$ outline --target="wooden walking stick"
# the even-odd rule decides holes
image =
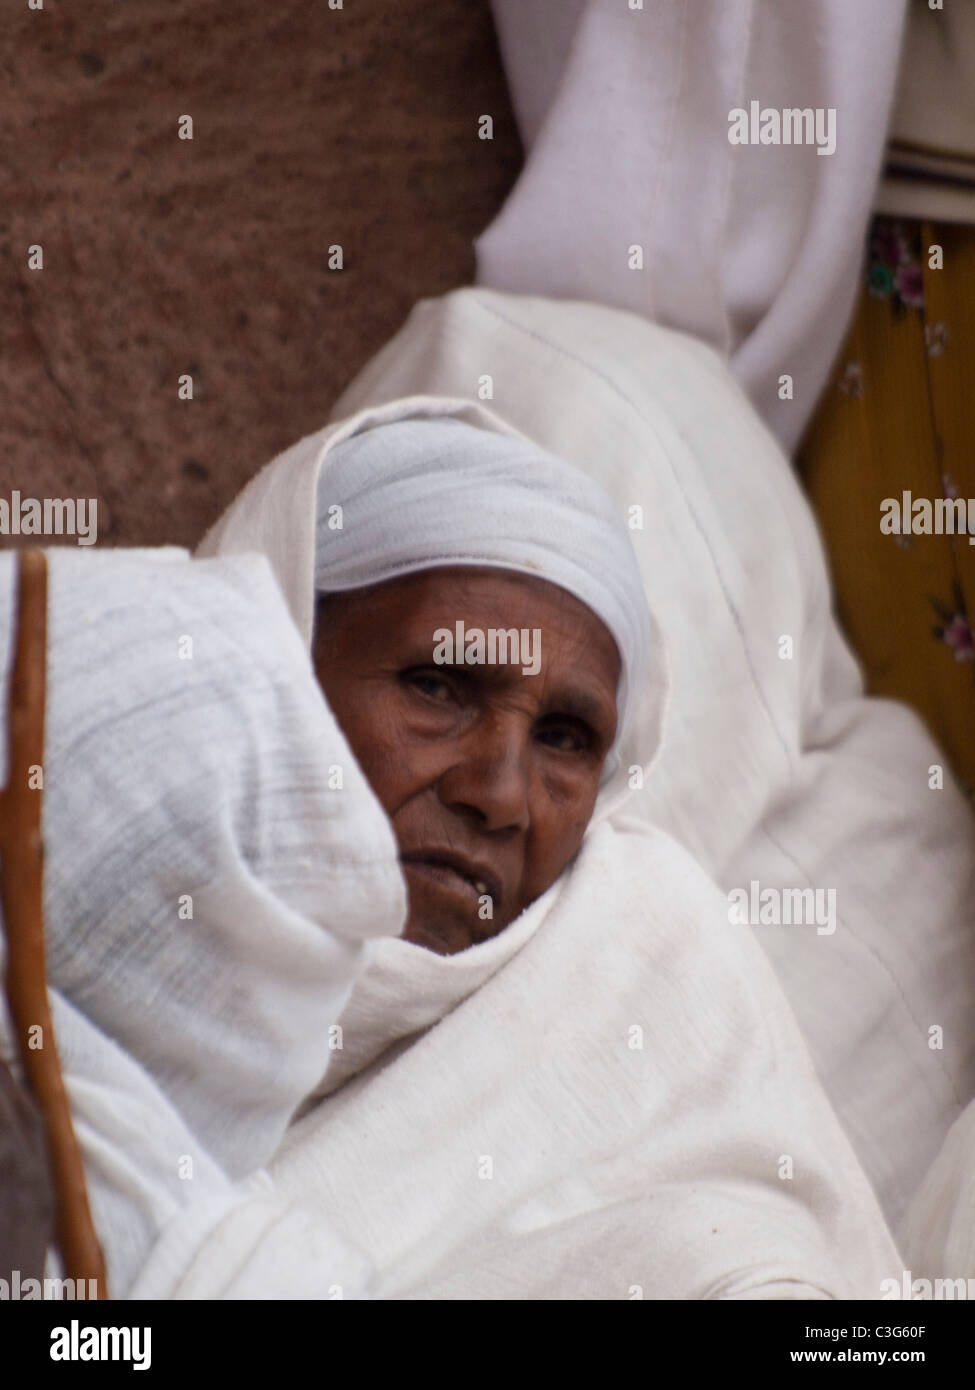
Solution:
[[[2,855],[2,907],[7,940],[6,993],[24,1073],[42,1116],[56,1202],[56,1235],[67,1279],[95,1281],[99,1299],[108,1297],[104,1259],[91,1216],[83,1166],[61,1070],[47,995],[43,913],[42,798],[46,673],[47,563],[42,549],[19,552],[15,649],[8,710],[8,785],[0,795],[0,851]]]

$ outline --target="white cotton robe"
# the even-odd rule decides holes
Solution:
[[[440,957],[401,939],[375,941],[347,1005],[337,1017],[344,1043],[270,1168],[280,1192],[325,1210],[341,1234],[368,1252],[376,1267],[378,1298],[872,1298],[902,1265],[876,1197],[817,1079],[796,1022],[752,930],[730,924],[727,897],[669,833],[624,815],[640,788],[654,783],[670,685],[666,638],[654,619],[645,689],[623,747],[621,772],[602,789],[582,852],[556,884],[500,935],[453,957]],[[203,541],[200,555],[262,551],[274,564],[300,630],[310,642],[317,487],[328,488],[329,447],[353,430],[410,414],[447,413],[503,432],[511,428],[483,405],[430,395],[390,400],[302,440],[262,470]]]
[[[328,1065],[328,1022],[347,996],[371,933],[401,930],[407,901],[391,829],[325,703],[266,559],[256,556],[197,562],[177,548],[91,552],[49,549],[48,658],[43,803],[46,964],[56,1042],[85,1166],[93,1216],[105,1253],[110,1296],[169,1297],[222,1217],[234,1213],[219,1267],[209,1266],[207,1294],[325,1296],[337,1285],[351,1298],[368,1286],[370,1262],[336,1236],[326,1219],[277,1201],[263,1172],[295,1109]],[[14,556],[0,556],[0,609],[6,659],[10,659]],[[0,1047],[19,1072],[5,1009],[0,1010]]]

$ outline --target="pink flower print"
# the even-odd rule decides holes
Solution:
[[[924,299],[923,273],[920,264],[916,262],[905,262],[898,267],[894,276],[894,288],[902,302],[912,307],[919,308],[923,307]]]
[[[975,655],[975,645],[968,618],[964,595],[956,578],[952,585],[954,607],[950,608],[938,598],[929,594],[928,599],[941,620],[941,625],[932,628],[933,636],[942,641],[953,651],[956,662],[972,660]]]
[[[942,640],[953,649],[956,662],[972,660],[975,655],[975,644],[973,644],[973,635],[967,619],[962,614],[956,614],[944,628],[942,634]]]

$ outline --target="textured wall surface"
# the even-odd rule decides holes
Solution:
[[[356,371],[399,327],[414,302],[473,279],[473,238],[486,226],[517,176],[522,158],[486,0],[348,0],[336,11],[323,0],[125,0],[87,0],[81,7],[45,0],[41,11],[25,3],[8,10],[0,39],[5,93],[0,125],[0,496],[98,497],[98,545],[194,544],[242,485],[271,456],[324,424],[331,404]],[[494,118],[494,141],[477,139],[478,116]],[[190,372],[196,398],[178,400],[178,377]],[[343,246],[344,270],[328,269],[328,247]],[[193,140],[177,138],[183,114],[193,116]],[[43,270],[28,268],[30,246],[43,247]]]

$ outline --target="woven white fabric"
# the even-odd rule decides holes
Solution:
[[[775,445],[716,356],[701,344],[612,309],[466,290],[421,305],[335,408],[336,422],[274,459],[241,495],[198,550],[265,578],[268,560],[282,590],[265,612],[258,584],[227,627],[236,583],[202,605],[218,632],[238,631],[245,690],[253,665],[309,688],[309,722],[284,719],[302,751],[282,782],[262,756],[266,722],[233,750],[264,773],[283,839],[256,836],[267,853],[247,904],[227,898],[245,942],[265,907],[266,880],[302,913],[334,880],[333,866],[316,858],[329,807],[321,772],[348,759],[310,673],[316,497],[331,445],[352,432],[411,415],[447,414],[508,435],[523,434],[597,477],[621,510],[640,506],[645,528],[632,534],[652,613],[651,649],[662,659],[640,694],[618,774],[603,790],[580,856],[554,887],[495,939],[447,958],[395,938],[404,905],[388,825],[361,805],[379,853],[361,860],[349,883],[369,883],[368,862],[379,861],[378,891],[352,911],[366,964],[343,1004],[321,976],[315,1029],[299,1038],[271,1019],[268,1036],[282,1057],[282,1086],[243,1150],[201,1163],[211,1190],[177,1188],[163,1159],[167,1192],[147,1204],[155,1243],[133,1291],[246,1296],[338,1286],[393,1297],[874,1297],[902,1265],[870,1186],[897,1220],[972,1090],[972,824],[951,781],[938,793],[927,782],[938,752],[914,715],[889,701],[864,700],[858,672],[832,620],[821,546],[809,512]],[[177,1071],[148,1097],[134,1097],[168,1133],[160,1152],[194,1152],[184,1116],[201,1086],[195,1122],[209,1149],[237,1142],[205,1075]],[[835,932],[812,925],[739,927],[728,922],[726,891],[758,879],[763,887],[835,889]],[[76,558],[61,603],[69,646],[89,613],[127,613],[119,634],[138,630],[153,606],[135,584],[136,561],[113,555],[114,591],[86,609]],[[309,1088],[316,1094],[269,1165],[274,1191],[224,1171],[258,1162],[290,1102]],[[317,747],[323,750],[302,854],[288,859],[291,798]],[[146,731],[127,746],[135,759],[175,694],[172,671],[160,663],[161,680],[143,690]],[[133,1171],[115,1131],[102,1215],[126,1195]],[[201,572],[180,554],[151,574],[149,589],[187,576],[185,634]],[[75,1082],[91,1165],[115,1086],[87,1104]],[[265,821],[230,770],[231,837]],[[161,801],[160,845],[200,832]],[[325,1013],[344,1035],[318,1084]],[[212,729],[174,727],[209,767]],[[156,1020],[150,1063],[165,1072],[167,1019]],[[287,1265],[300,1209],[311,1213],[307,1240]],[[491,409],[463,397],[488,376],[495,387]],[[52,853],[79,836],[78,819],[51,838]],[[148,1244],[130,1211],[129,1259]],[[93,981],[81,1006],[110,1009]],[[139,1027],[132,1028],[124,1057],[138,1066]],[[770,957],[806,1041],[755,939]],[[171,1040],[172,1057],[189,1056],[189,1041]]]
[[[892,1223],[898,1223],[954,1120],[975,1093],[975,838],[972,814],[918,716],[896,701],[864,697],[862,677],[833,616],[825,556],[812,512],[778,446],[717,354],[695,340],[609,307],[467,288],[421,304],[334,407],[346,429],[356,411],[385,409],[412,393],[472,396],[485,379],[493,385],[493,412],[546,448],[592,473],[624,509],[642,506],[645,527],[630,532],[671,677],[666,726],[652,769],[625,801],[625,824],[655,825],[679,840],[723,890],[834,891],[836,930],[771,922],[753,927],[776,969],[824,1084]],[[623,765],[644,765],[655,746],[657,721],[641,707]],[[945,772],[940,789],[931,768]],[[660,698],[652,683],[643,698]]]
[[[370,934],[401,930],[406,899],[391,829],[326,706],[267,563],[259,556],[196,563],[177,549],[84,553],[63,548],[49,551],[48,685],[44,766],[45,908],[47,963],[57,1039],[86,1161],[96,1222],[105,1247],[112,1295],[120,1296],[141,1276],[156,1295],[173,1288],[144,1272],[158,1241],[180,1251],[179,1267],[225,1208],[245,1202],[244,1182],[270,1159],[296,1106],[327,1069],[330,1022],[346,997]],[[8,640],[13,556],[0,556],[0,608]],[[362,1259],[345,1269],[350,1278],[368,1268]]]
[[[875,1196],[816,1078],[795,1020],[750,929],[729,924],[727,898],[674,837],[691,805],[707,808],[697,842],[735,843],[781,776],[781,742],[798,739],[794,676],[783,671],[770,757],[767,701],[759,701],[734,646],[751,636],[733,624],[717,655],[730,661],[724,682],[710,652],[682,709],[669,695],[678,730],[669,783],[660,763],[668,748],[666,661],[650,667],[624,747],[621,769],[604,789],[578,859],[551,889],[496,938],[447,958],[395,938],[371,943],[367,967],[339,1018],[344,1046],[270,1168],[281,1190],[330,1212],[343,1235],[370,1253],[383,1297],[632,1297],[875,1297],[901,1264]],[[521,379],[517,400],[556,417],[558,396],[532,395],[540,354],[552,381],[563,366],[550,334],[561,314],[584,315],[573,344],[606,339],[629,320],[609,311],[465,291],[421,308],[336,408],[336,422],[295,445],[262,469],[203,541],[201,556],[257,549],[270,557],[300,629],[311,642],[316,509],[341,439],[403,418],[444,414],[506,434],[520,414],[508,383]],[[575,462],[607,485],[619,509],[642,504],[647,522],[634,538],[656,626],[650,650],[663,658],[673,643],[686,682],[689,643],[675,624],[680,591],[707,578],[683,552],[696,527],[685,505],[677,510],[659,495],[688,448],[654,392],[641,401],[651,425],[627,429],[606,405],[592,379],[561,430],[538,431],[552,451],[554,433]],[[720,431],[728,452],[755,444],[754,416],[705,351],[660,330],[634,371],[658,382],[657,369],[695,367],[696,412]],[[501,368],[501,341],[507,357],[498,378],[507,417],[454,393],[472,359]],[[781,547],[778,598],[805,632],[807,593]],[[709,780],[729,759],[744,783],[736,803],[722,804]],[[743,722],[757,744],[725,750],[712,741]],[[688,722],[702,703],[721,708],[720,729]],[[431,384],[426,394],[401,395],[391,383],[412,375]],[[668,833],[653,822],[677,791]],[[775,488],[758,525],[779,519]],[[785,666],[771,648],[762,676]],[[519,316],[533,328],[525,338],[511,325]]]

